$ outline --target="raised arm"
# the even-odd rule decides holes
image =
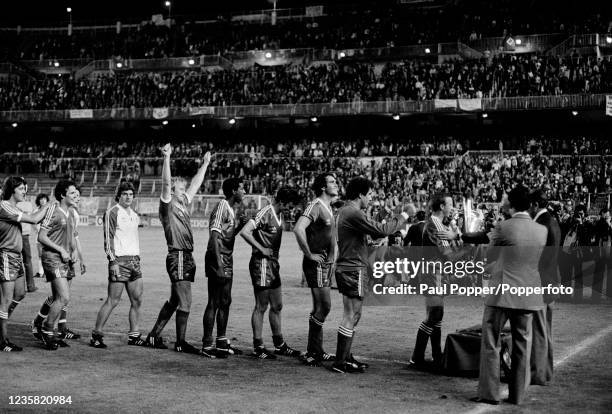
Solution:
[[[193,178],[188,189],[186,191],[189,200],[193,200],[194,197],[197,193],[203,182],[207,168],[208,168],[211,158],[210,152],[206,152],[203,162],[195,176]]]
[[[166,203],[170,202],[171,196],[171,179],[170,158],[172,151],[172,147],[168,142],[161,150],[164,158],[163,162],[162,173],[162,181],[161,200]]]

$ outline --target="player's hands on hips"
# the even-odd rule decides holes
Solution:
[[[208,166],[210,164],[211,158],[211,154],[208,150],[204,156],[204,160],[203,161],[204,165]]]
[[[62,248],[59,252],[61,257],[61,260],[66,263],[67,263],[71,260],[71,256],[67,251]]]
[[[118,278],[119,274],[119,265],[115,262],[110,262],[109,271],[110,275],[113,280],[115,280]]]
[[[320,264],[324,262],[325,260],[325,255],[321,254],[315,254],[311,253],[306,256],[307,258],[308,259],[315,262]]]
[[[270,258],[273,256],[273,250],[270,248],[263,248],[261,251],[261,252],[265,257]]]
[[[161,150],[161,151],[165,158],[170,156],[172,152],[172,148],[170,143],[168,143],[162,147]]]

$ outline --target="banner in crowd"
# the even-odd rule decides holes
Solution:
[[[79,110],[75,109],[71,109],[73,110],[69,110],[69,115],[71,119],[92,119],[93,117],[93,110],[91,109],[81,109]]]
[[[305,13],[307,17],[318,17],[323,16],[324,6],[320,5],[318,6],[309,6],[305,8]]]
[[[435,108],[438,109],[456,109],[457,105],[457,100],[455,99],[435,99],[434,104]]]
[[[148,200],[142,199],[138,200],[138,204],[135,208],[137,212],[141,215],[154,215],[158,214],[159,208],[159,199],[155,200]]]
[[[606,98],[606,112],[605,112],[607,116],[612,116],[612,95],[607,95]]]
[[[98,214],[99,202],[100,201],[98,197],[81,197],[79,205],[79,214],[82,216],[95,216]]]
[[[474,98],[472,99],[458,99],[458,101],[459,109],[465,111],[477,111],[482,109],[482,100],[479,98]]]
[[[206,106],[199,106],[197,107],[190,107],[189,110],[189,114],[193,116],[200,115],[214,115],[214,107]]]
[[[153,108],[153,118],[158,119],[160,119],[167,118],[169,113],[167,107],[164,107],[160,108]]]

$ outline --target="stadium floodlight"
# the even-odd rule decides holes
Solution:
[[[195,123],[191,125],[192,128],[196,128],[196,124]]]
[[[15,128],[19,125],[17,124],[19,123],[15,122],[10,125],[14,128]]]
[[[236,123],[236,119],[232,117],[232,118],[229,119],[228,122],[230,125],[234,125]]]
[[[394,113],[392,116],[392,119],[396,121],[399,121],[400,119],[400,115],[398,113]]]
[[[488,113],[484,112],[482,114],[482,118],[484,119],[488,118]]]
[[[612,35],[607,35],[606,38],[606,43],[611,44],[612,44]]]
[[[164,126],[168,125],[168,121],[167,120],[163,120],[165,121],[162,121],[162,125],[164,125]]]
[[[72,12],[72,8],[71,7],[67,7],[66,10],[67,13],[71,13]]]
[[[576,110],[572,110],[571,112],[573,116],[577,116],[578,115],[578,111]]]
[[[188,61],[189,66],[190,65],[194,65],[195,64],[195,60],[192,58],[191,57]]]
[[[313,123],[316,123],[318,121],[318,117],[313,115],[313,116],[310,117],[310,121]]]
[[[166,7],[171,7],[171,2],[169,1],[165,1],[165,3],[164,3]]]
[[[117,62],[116,65],[117,68],[121,69],[123,66],[122,62]]]
[[[426,54],[430,54],[431,53],[431,49],[429,48],[425,48],[425,52]]]
[[[270,52],[266,52],[265,54],[265,58],[267,59],[271,59],[272,57],[272,53]]]
[[[520,39],[515,39],[515,44],[519,46],[522,44],[522,40]]]
[[[339,58],[341,59],[345,57],[346,57],[346,56],[345,52],[340,52],[339,54]]]
[[[60,66],[60,63],[57,61],[56,60],[53,64],[54,68],[55,66],[56,68]]]

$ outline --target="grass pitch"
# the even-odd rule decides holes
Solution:
[[[318,413],[323,412],[396,413],[531,412],[607,412],[612,404],[609,388],[612,379],[611,306],[558,303],[554,315],[555,354],[558,361],[553,384],[546,387],[530,387],[525,405],[486,407],[468,401],[476,393],[477,380],[434,375],[405,369],[424,310],[422,298],[416,297],[405,307],[364,307],[353,345],[355,355],[369,362],[371,367],[366,374],[340,375],[323,368],[307,368],[291,357],[268,362],[245,356],[235,356],[225,360],[213,360],[168,351],[127,347],[129,301],[126,293],[105,327],[108,350],[98,350],[88,346],[89,335],[98,310],[106,296],[107,270],[101,227],[82,227],[80,237],[86,256],[89,274],[74,280],[68,318],[70,327],[84,335],[82,339],[69,342],[72,347],[48,352],[30,335],[28,325],[49,292],[49,286],[40,279],[35,279],[40,290],[28,295],[14,313],[9,328],[12,341],[26,348],[20,353],[0,353],[0,412],[177,412],[239,412]],[[302,256],[291,233],[285,233],[280,261],[283,284],[283,330],[286,341],[295,348],[305,350],[311,301],[309,289],[300,287]],[[141,228],[141,251],[145,288],[143,302],[141,331],[146,335],[169,293],[169,281],[165,271],[166,246],[161,228]],[[250,354],[252,343],[250,316],[254,302],[248,269],[250,248],[238,238],[235,253],[233,298],[227,334],[234,345]],[[202,334],[202,318],[207,296],[203,269],[207,231],[195,230],[197,271],[187,339],[199,347]],[[451,297],[446,300],[443,334],[480,323],[483,309],[482,300],[475,298]],[[332,312],[324,327],[324,346],[328,352],[335,352],[336,334],[342,309],[340,293],[332,290]],[[10,405],[9,396],[71,395],[72,405]],[[174,340],[174,322],[172,318],[162,335],[170,342]],[[268,347],[273,346],[267,320],[263,338]]]

